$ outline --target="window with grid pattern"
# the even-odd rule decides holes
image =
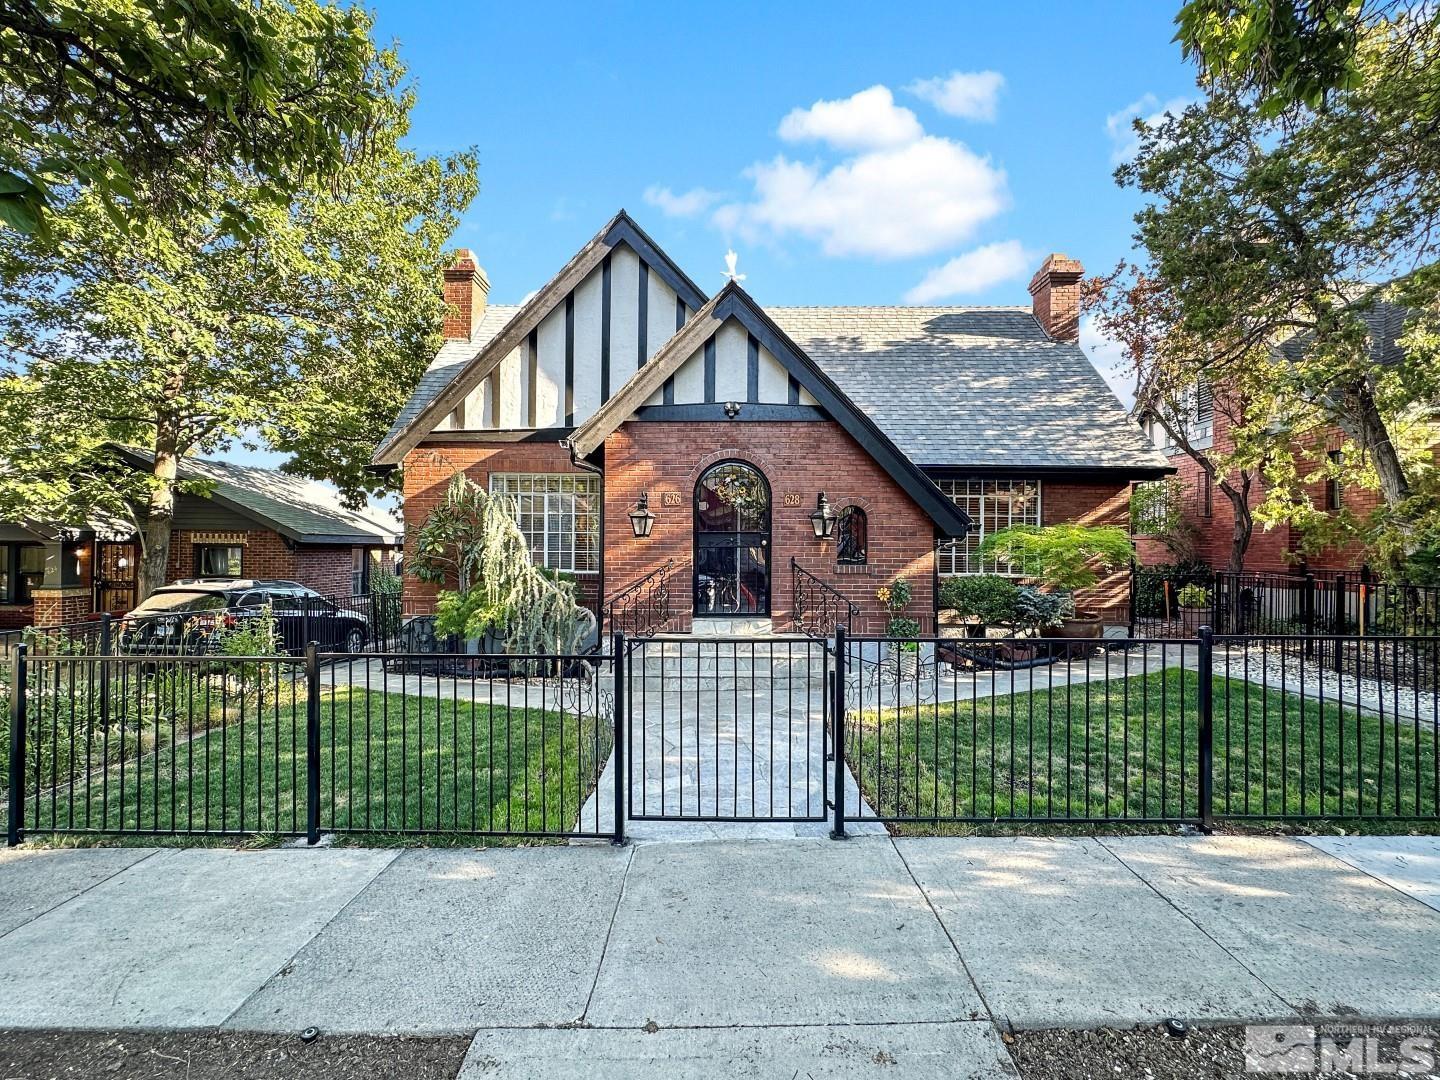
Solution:
[[[1021,577],[1021,570],[1005,561],[980,558],[979,549],[986,536],[1010,526],[1040,525],[1041,483],[1036,480],[973,479],[944,479],[937,481],[939,489],[970,516],[974,531],[962,539],[946,542],[937,551],[939,574],[950,575],[991,573]]]
[[[599,478],[591,475],[559,474],[491,474],[490,493],[513,498],[518,524],[528,543],[535,564],[549,569],[579,574],[592,574],[598,571],[599,537]]]

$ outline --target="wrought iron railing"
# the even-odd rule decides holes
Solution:
[[[604,604],[605,630],[609,633],[622,632],[630,637],[647,637],[666,629],[674,629],[671,625],[679,613],[675,604],[674,587],[677,573],[681,568],[675,559],[669,559],[662,565],[610,596]]]
[[[853,630],[853,622],[860,609],[836,589],[805,569],[792,557],[791,561],[792,579],[792,626],[809,637],[825,639],[833,633],[836,626],[842,624],[849,630]]]

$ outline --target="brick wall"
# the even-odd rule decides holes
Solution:
[[[33,625],[38,626],[56,626],[72,624],[83,620],[92,612],[92,591],[87,586],[41,587],[33,589]]]
[[[1213,487],[1209,515],[1205,510],[1203,469],[1187,454],[1176,453],[1170,459],[1182,488],[1182,512],[1197,533],[1196,551],[1199,561],[1221,570],[1229,565],[1235,517],[1229,500],[1216,483]],[[1245,570],[1260,572],[1291,572],[1302,561],[1299,534],[1287,523],[1267,529],[1257,522],[1243,561]],[[1341,448],[1345,439],[1338,428],[1328,428],[1296,447],[1301,476],[1316,469],[1329,450]],[[1320,551],[1304,560],[1312,570],[1357,571],[1364,562],[1364,549],[1359,543]],[[1378,492],[1350,487],[1343,492],[1344,505],[1362,518],[1381,503]],[[1229,419],[1220,408],[1215,409],[1212,451],[1226,455],[1234,448]],[[1176,557],[1160,542],[1143,539],[1136,545],[1142,564],[1173,562]],[[1304,487],[1315,507],[1326,507],[1325,482],[1317,481]],[[1253,481],[1248,503],[1252,509],[1262,503],[1267,488],[1259,476]]]
[[[410,565],[417,531],[435,507],[443,501],[452,477],[462,471],[476,484],[488,490],[490,473],[494,472],[586,474],[572,464],[568,451],[557,442],[429,445],[412,450],[405,458],[403,469],[403,514],[405,526],[406,566]],[[424,611],[439,589],[407,573],[404,578],[403,593],[407,611]],[[577,588],[581,603],[598,611],[602,585],[598,575],[577,575]]]
[[[290,545],[277,533],[267,530],[250,530],[242,532],[175,530],[172,535],[166,574],[167,581],[195,576],[195,549],[196,545],[238,543],[243,546],[242,575],[247,578],[288,580],[297,582],[328,596],[349,596],[351,589],[352,549],[347,545]]]
[[[772,499],[771,614],[777,630],[787,629],[792,601],[791,558],[858,605],[862,613],[855,625],[856,632],[880,633],[886,617],[874,595],[877,588],[899,576],[910,581],[914,595],[907,614],[919,619],[926,633],[933,629],[934,527],[930,519],[850,436],[834,422],[630,422],[609,437],[605,446],[605,556],[606,592],[614,591],[674,558],[683,569],[679,602],[690,611],[693,552],[693,496],[697,479],[710,464],[736,458],[757,467],[770,483]],[[834,541],[817,542],[809,516],[822,489],[836,511],[852,503],[865,508],[868,520],[868,563],[863,567],[836,567]],[[635,539],[627,515],[642,491],[648,491],[656,521],[650,539]],[[787,495],[799,505],[786,505]]]
[[[1069,523],[1091,526],[1116,526],[1128,531],[1130,486],[1126,483],[1107,482],[1094,484],[1045,482],[1042,489],[1042,525]],[[1128,620],[1129,574],[1127,566],[1104,577],[1093,587],[1077,594],[1077,605],[1081,610],[1098,612],[1106,622],[1123,622]]]

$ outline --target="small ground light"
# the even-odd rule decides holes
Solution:
[[[305,1028],[300,1034],[300,1038],[302,1042],[308,1044],[314,1042],[320,1034],[318,1028],[313,1026]]]
[[[1186,1023],[1178,1019],[1171,1018],[1164,1021],[1164,1026],[1166,1033],[1172,1037],[1179,1038],[1185,1037],[1189,1032],[1189,1028]]]

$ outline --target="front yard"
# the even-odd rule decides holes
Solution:
[[[1048,820],[1198,818],[1199,675],[1173,668],[1162,673],[1065,685],[1047,690],[852,714],[847,727],[847,759],[868,802],[883,819]],[[1394,818],[1437,818],[1437,758],[1434,725],[1385,719],[1233,679],[1214,682],[1214,806],[1216,815],[1261,819],[1319,815],[1337,819],[1385,818],[1384,831],[1395,831]],[[933,825],[901,825],[902,832],[934,832]]]
[[[338,685],[321,696],[321,827],[325,830],[374,833],[558,833],[571,829],[611,749],[611,722],[565,712],[388,693]],[[66,711],[31,724],[26,828],[142,833],[303,833],[306,828],[306,732],[304,695],[284,687],[267,699],[251,699],[239,712],[233,698],[182,702],[171,712],[160,701],[121,738],[119,730],[75,733],[75,755],[66,758],[74,730]]]

